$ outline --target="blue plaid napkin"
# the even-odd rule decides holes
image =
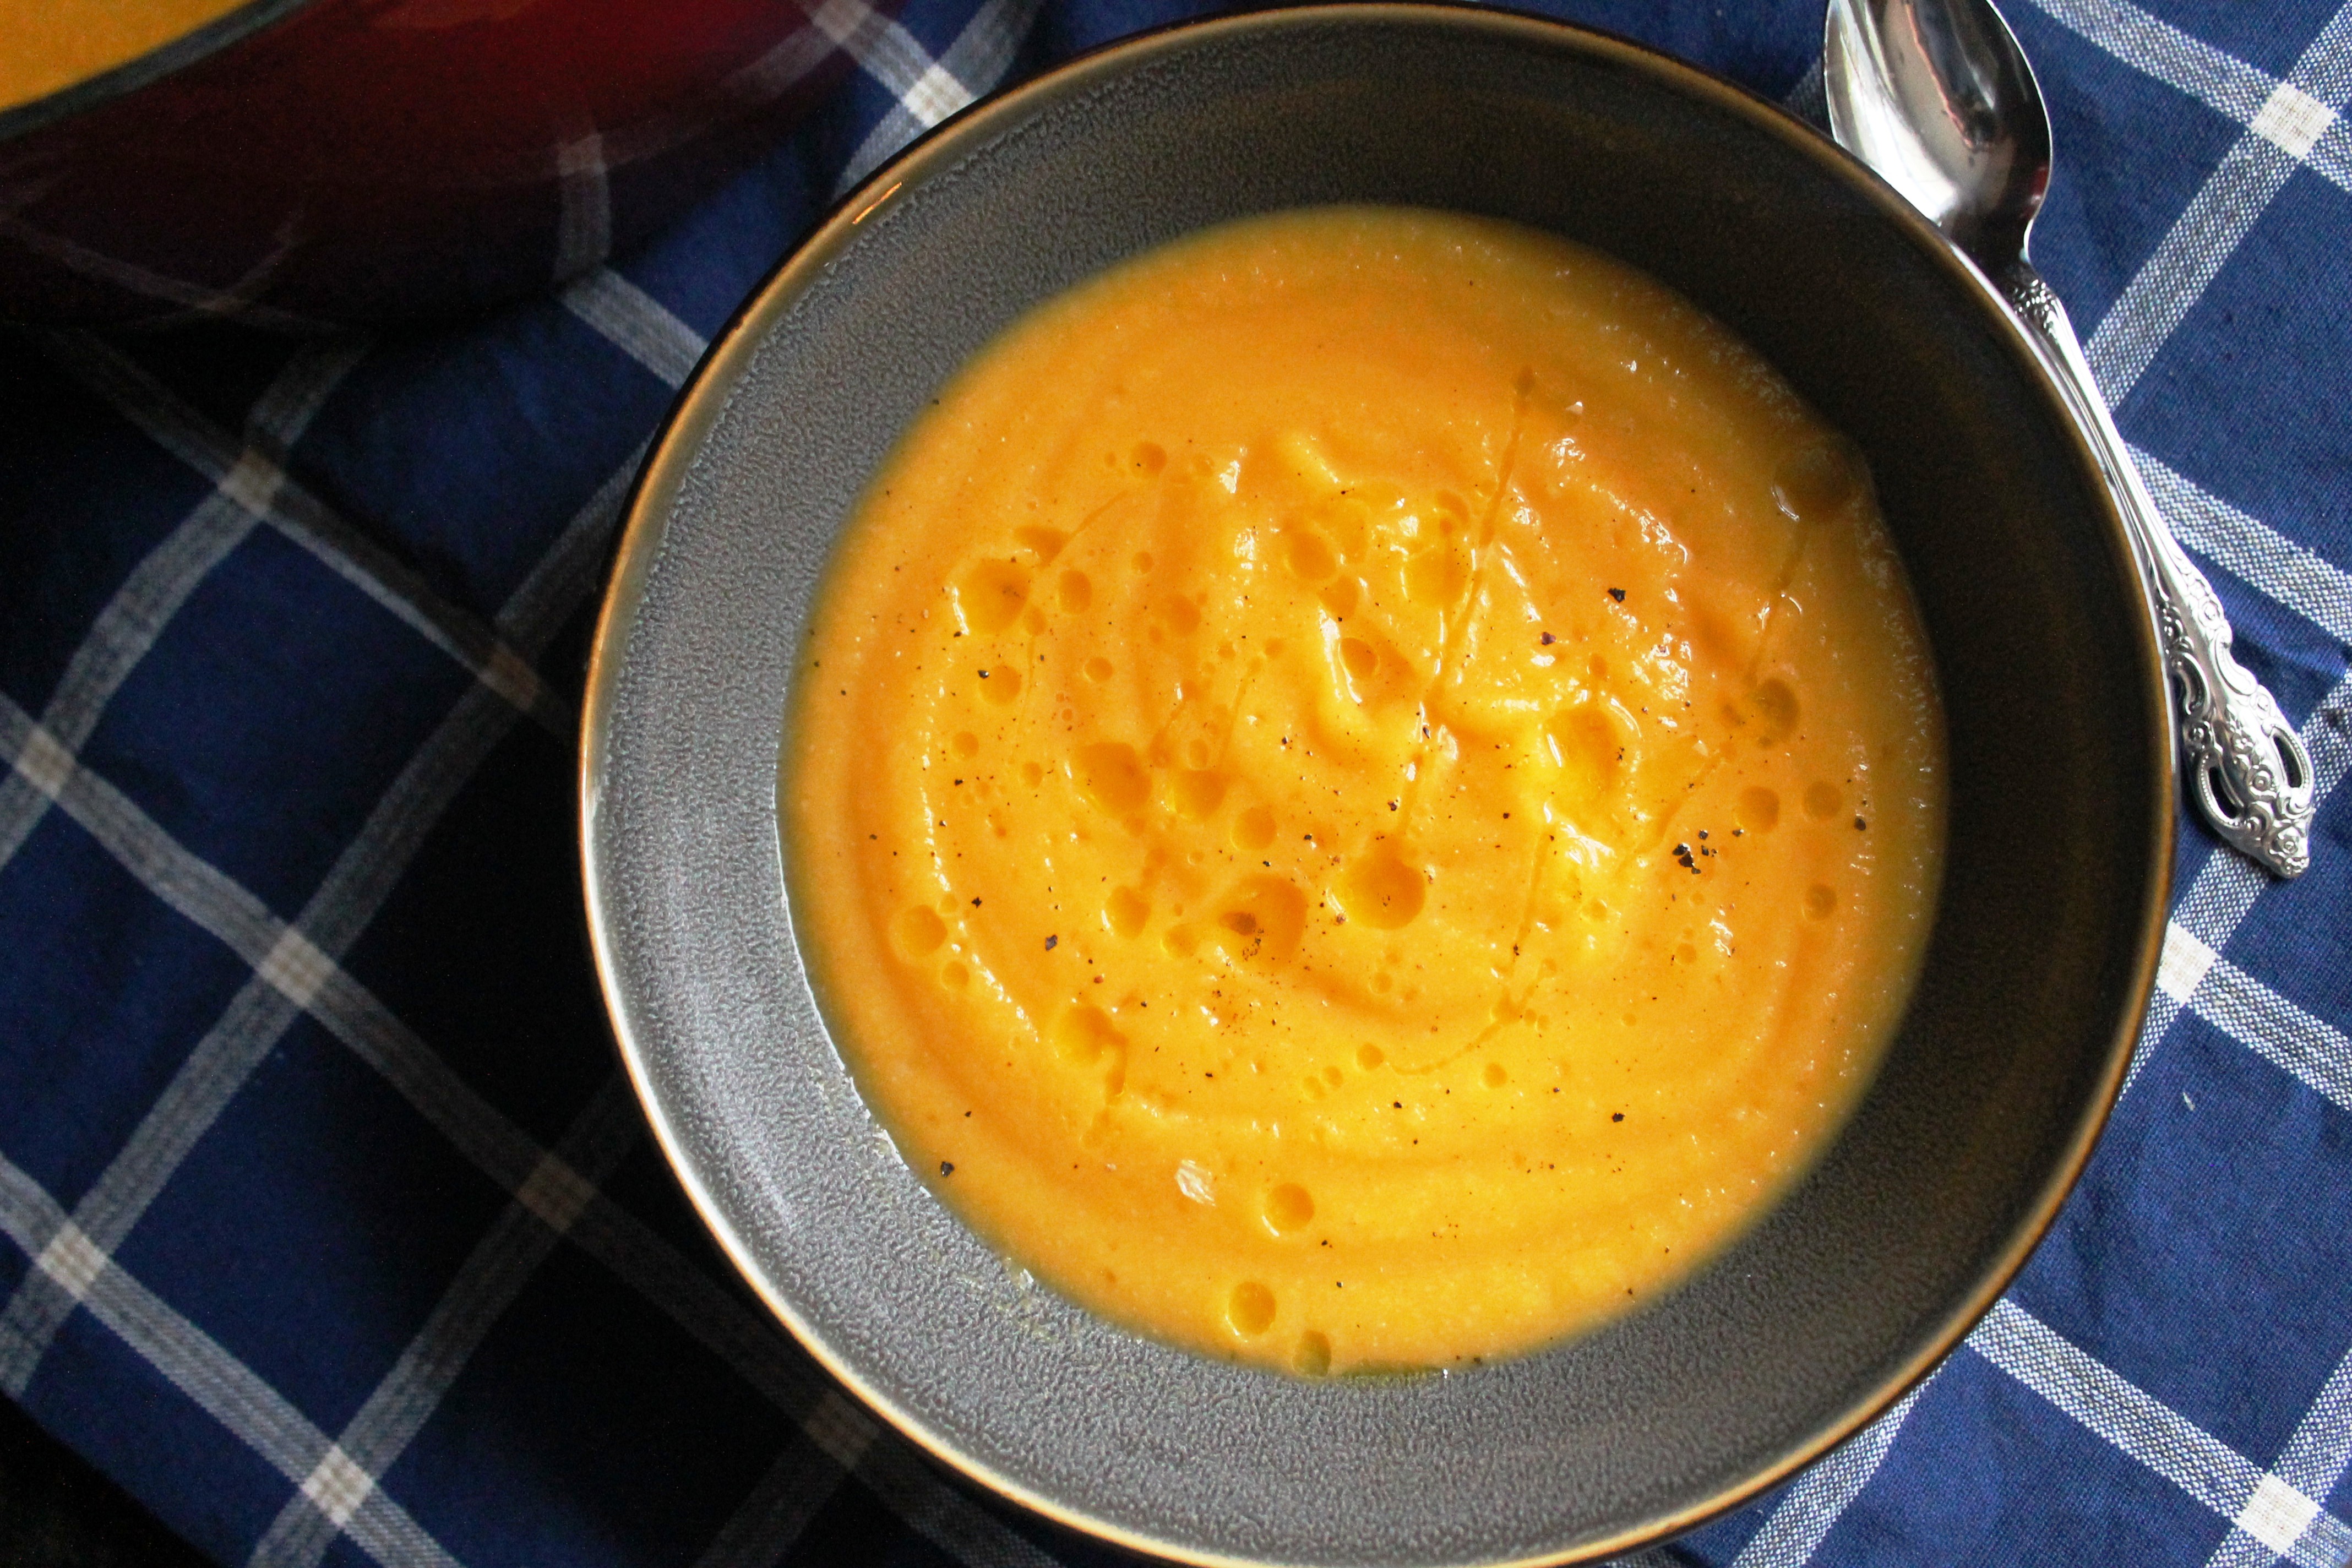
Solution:
[[[709,332],[831,201],[913,135],[997,85],[1113,37],[1192,14],[1189,0],[916,0],[894,21],[837,0],[824,13],[861,68],[789,142],[657,242],[553,296],[457,329],[300,343],[217,325],[130,338],[36,332],[0,340],[0,1388],[225,1564],[1087,1563],[1117,1557],[946,1481],[828,1382],[736,1284],[680,1203],[616,1074],[582,933],[571,781],[585,622],[634,466]],[[2036,247],[2176,531],[2213,570],[2246,658],[2304,729],[2323,803],[2309,875],[2275,885],[2186,823],[2160,984],[2131,1081],[2083,1185],[2015,1288],[1939,1371],[1865,1432],[1782,1490],[1633,1561],[1647,1565],[2090,1563],[2341,1568],[2352,1555],[2352,831],[2334,791],[2352,761],[2352,8],[2329,0],[2012,0],[2055,113],[2062,166]],[[1817,5],[1562,0],[1557,13],[1634,35],[1800,106],[1819,103]]]

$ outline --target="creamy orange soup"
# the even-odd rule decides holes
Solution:
[[[237,8],[247,0],[0,0],[0,111],[38,99],[130,61]]]
[[[822,591],[789,724],[782,801],[794,915],[836,1038],[870,1104],[917,1172],[1010,1261],[1117,1322],[1198,1352],[1311,1374],[1447,1365],[1522,1352],[1604,1321],[1687,1274],[1754,1221],[1832,1138],[1881,1058],[1918,969],[1938,885],[1944,795],[1940,711],[1922,627],[1858,458],[1750,350],[1670,290],[1605,257],[1523,228],[1428,212],[1328,208],[1234,224],[1135,258],[1033,312],[976,357],[908,433],[866,494]]]

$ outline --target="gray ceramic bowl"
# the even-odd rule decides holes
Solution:
[[[765,285],[709,357],[647,468],[631,515],[592,671],[583,780],[587,887],[598,954],[625,1059],[683,1185],[743,1275],[813,1354],[896,1427],[981,1484],[1102,1536],[1191,1562],[1402,1564],[1560,1561],[1605,1554],[1683,1528],[1783,1477],[1855,1429],[1954,1345],[2022,1262],[2084,1160],[2117,1087],[2149,987],[2162,922],[2173,817],[2161,686],[2126,549],[2083,442],[1990,291],[1901,201],[1808,130],[1732,87],[1618,40],[1488,12],[1349,5],[1228,19],[1152,36],[1091,57],[961,117],[877,176]],[[1121,1332],[1024,1282],[950,1216],[893,1153],[830,1042],[797,956],[775,815],[780,726],[812,597],[837,529],[899,429],[962,360],[1027,307],[1124,257],[1202,225],[1255,211],[1334,201],[1421,204],[1517,219],[1613,252],[1685,291],[1743,334],[1865,450],[1925,611],[1948,704],[1952,784],[1948,875],[1923,981],[1882,1076],[1827,1158],[1761,1226],[1683,1287],[1612,1327],[1529,1358],[1452,1376],[1306,1383],[1211,1363]]]

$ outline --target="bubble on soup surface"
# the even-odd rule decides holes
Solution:
[[[1031,579],[1029,571],[1013,563],[992,559],[974,563],[955,586],[956,604],[967,630],[983,635],[1000,632],[1012,625],[1024,606]]]
[[[1076,571],[1065,571],[1059,578],[1057,595],[1060,605],[1065,611],[1075,612],[1086,609],[1091,604],[1092,587],[1090,580],[1085,574]]]
[[[1097,683],[1108,680],[1114,673],[1114,668],[1108,660],[1099,657],[1088,658],[1083,668],[1087,679]]]
[[[893,921],[893,934],[896,943],[903,953],[913,958],[924,957],[938,949],[946,937],[946,927],[940,916],[928,907],[913,906],[902,910]]]
[[[1000,707],[1008,706],[1017,700],[1022,687],[1022,678],[1018,669],[1000,665],[982,673],[982,696],[992,704]]]
[[[1312,1197],[1303,1185],[1287,1182],[1275,1187],[1266,1194],[1264,1207],[1264,1215],[1269,1228],[1278,1235],[1296,1231],[1311,1221],[1316,1212]]]
[[[961,731],[953,737],[951,744],[957,755],[967,758],[975,755],[979,748],[978,737],[970,731]]]
[[[1022,624],[1025,630],[1034,635],[1044,631],[1047,624],[1045,616],[1039,609],[1033,605],[1024,612],[1022,620]]]
[[[1189,819],[1198,821],[1213,815],[1221,803],[1227,786],[1225,775],[1213,770],[1192,769],[1179,772],[1171,782],[1171,795],[1177,813]]]
[[[1481,1080],[1488,1089],[1497,1089],[1508,1082],[1508,1072],[1500,1063],[1489,1061],[1481,1072]]]
[[[1759,745],[1773,745],[1784,740],[1796,730],[1801,711],[1799,700],[1791,686],[1776,676],[1763,680],[1747,695],[1741,705],[1744,719],[1752,726]]]
[[[1385,1060],[1385,1054],[1378,1045],[1368,1042],[1359,1047],[1356,1055],[1358,1065],[1363,1069],[1369,1071],[1381,1066]]]
[[[1816,781],[1808,786],[1802,798],[1804,810],[1808,816],[1817,820],[1825,820],[1837,815],[1843,804],[1842,793],[1835,785],[1826,781]]]
[[[1106,1012],[1089,1004],[1074,1004],[1065,1006],[1055,1019],[1052,1028],[1052,1041],[1059,1054],[1067,1061],[1084,1065],[1097,1061],[1106,1051],[1124,1044],[1125,1037],[1118,1030]]]
[[[1121,887],[1113,889],[1106,903],[1105,914],[1107,922],[1114,932],[1123,938],[1130,939],[1139,933],[1148,920],[1150,912],[1150,903],[1132,888]]]
[[[1024,784],[1034,788],[1042,783],[1044,775],[1044,770],[1041,765],[1034,762],[1025,762],[1021,764],[1020,773]]]
[[[1118,742],[1097,742],[1079,748],[1072,759],[1073,776],[1082,791],[1097,807],[1115,815],[1125,814],[1142,805],[1150,795],[1150,776],[1132,747]]]
[[[1378,931],[1400,929],[1420,914],[1425,899],[1425,877],[1422,870],[1402,859],[1392,846],[1382,840],[1348,867],[1339,880],[1338,892],[1345,914]]]
[[[1339,644],[1341,662],[1351,677],[1359,680],[1368,679],[1378,668],[1378,655],[1370,644],[1362,639],[1351,637],[1342,638]]]
[[[1154,442],[1145,441],[1135,445],[1130,458],[1133,466],[1147,474],[1156,475],[1165,468],[1168,457],[1163,447]]]
[[[1739,826],[1750,833],[1767,833],[1776,826],[1780,816],[1780,800],[1776,791],[1761,786],[1748,786],[1741,791],[1737,803],[1736,814]]]
[[[1253,1280],[1242,1282],[1232,1289],[1226,1305],[1226,1318],[1232,1328],[1242,1336],[1254,1337],[1262,1334],[1271,1326],[1277,1310],[1274,1292],[1263,1283]]]
[[[1135,572],[1147,574],[1152,570],[1155,563],[1153,556],[1148,552],[1137,552],[1130,557],[1130,566]]]
[[[1040,566],[1049,564],[1058,554],[1067,541],[1068,535],[1053,529],[1031,524],[1015,529],[1015,537],[1022,546],[1034,555]]]
[[[961,991],[968,985],[970,979],[970,971],[961,962],[951,961],[942,966],[939,979],[946,988],[951,991]]]
[[[1329,543],[1320,533],[1311,529],[1298,529],[1287,534],[1284,546],[1286,563],[1294,575],[1309,584],[1323,582],[1336,572],[1338,563]]]
[[[1814,884],[1808,889],[1804,896],[1804,906],[1807,913],[1816,919],[1825,918],[1836,910],[1837,897],[1835,890],[1824,884]]]
[[[1221,899],[1214,921],[1222,948],[1236,962],[1277,965],[1290,959],[1304,931],[1307,901],[1301,891],[1281,877],[1261,874],[1244,879]]]
[[[1857,458],[1836,441],[1821,441],[1803,447],[1783,458],[1776,468],[1772,489],[1776,503],[1789,515],[1801,520],[1817,519],[1846,504],[1862,488]]]
[[[1328,1373],[1331,1363],[1331,1351],[1328,1338],[1318,1331],[1309,1331],[1300,1335],[1293,1358],[1295,1371],[1306,1376],[1320,1376]]]
[[[1235,847],[1253,852],[1265,848],[1274,838],[1276,826],[1272,813],[1264,806],[1254,806],[1241,813],[1234,824],[1230,838]]]

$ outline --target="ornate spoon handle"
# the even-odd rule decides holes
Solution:
[[[2061,303],[2028,262],[2021,258],[1996,279],[2010,303],[2048,348],[2063,392],[2087,431],[2130,532],[2154,616],[2159,647],[2178,698],[2178,731],[2187,784],[2200,808],[2226,841],[2280,878],[2295,878],[2309,865],[2308,830],[2315,810],[2311,763],[2302,742],[2269,691],[2233,658],[2231,629],[2214,589],[2170,533],[2126,449]]]

